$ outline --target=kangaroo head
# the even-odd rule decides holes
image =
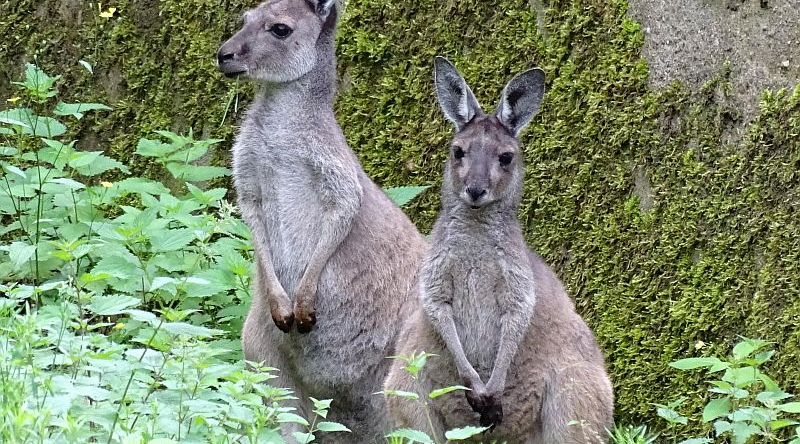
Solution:
[[[512,78],[505,87],[496,110],[488,115],[483,112],[470,88],[452,63],[442,57],[436,57],[435,62],[435,85],[439,103],[446,117],[454,123],[456,130],[445,170],[445,186],[464,204],[476,210],[506,199],[518,200],[521,194],[524,171],[524,165],[518,136],[535,114],[543,99],[545,79],[543,71],[537,68],[526,71]]]
[[[317,59],[317,42],[322,34],[327,32],[331,33],[336,19],[336,11],[335,0],[269,0],[244,13],[242,28],[219,48],[217,55],[219,69],[228,77],[244,77],[254,80],[270,83],[284,83],[298,79],[313,69]]]

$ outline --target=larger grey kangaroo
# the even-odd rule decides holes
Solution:
[[[275,385],[291,388],[299,399],[301,413],[310,417],[309,396],[334,399],[329,420],[343,422],[353,433],[321,434],[319,442],[374,443],[382,440],[388,421],[383,398],[372,394],[380,388],[391,363],[384,357],[391,353],[402,322],[415,303],[408,304],[410,284],[426,244],[411,222],[364,173],[334,117],[335,65],[334,36],[338,11],[334,0],[271,0],[245,13],[243,27],[219,49],[217,56],[222,73],[258,81],[261,90],[249,108],[233,148],[233,173],[241,215],[252,231],[256,262],[253,301],[241,335],[246,359],[281,369]],[[286,426],[283,433],[291,442],[292,426]]]
[[[430,249],[420,269],[419,290],[423,308],[408,323],[398,342],[398,353],[407,355],[416,349],[435,353],[419,378],[426,390],[464,383],[471,391],[450,393],[433,400],[431,418],[436,436],[441,437],[444,430],[480,423],[493,429],[477,440],[533,444],[594,444],[607,442],[604,428],[611,425],[614,398],[603,357],[589,328],[575,311],[574,306],[554,272],[526,245],[516,216],[523,190],[524,163],[518,136],[540,106],[544,92],[544,73],[536,68],[516,76],[505,86],[497,110],[488,116],[481,109],[468,85],[453,65],[443,58],[435,59],[435,83],[439,102],[447,118],[455,124],[456,134],[451,145],[442,186],[442,210],[432,232]],[[427,415],[415,401],[390,396],[388,406],[397,426],[429,430]],[[414,391],[418,386],[396,361],[385,383],[385,389]]]

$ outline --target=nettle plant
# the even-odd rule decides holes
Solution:
[[[206,181],[229,174],[225,168],[195,164],[218,140],[198,140],[162,130],[157,139],[141,139],[135,152],[163,165],[177,183],[173,190],[154,180],[130,176],[127,167],[99,151],[77,150],[75,141],[66,140],[68,119],[82,119],[87,113],[111,110],[105,104],[56,102],[59,76],[51,77],[29,63],[17,96],[8,101],[27,105],[0,111],[0,295],[0,431],[0,442],[166,444],[176,442],[231,443],[284,443],[278,432],[280,422],[299,422],[308,430],[296,437],[303,444],[313,442],[315,432],[348,431],[339,424],[324,421],[331,400],[318,400],[311,422],[295,414],[285,401],[292,399],[291,392],[268,384],[277,369],[241,362],[236,338],[249,297],[251,253],[248,230],[224,199],[225,188],[202,189],[190,182]],[[113,183],[103,180],[103,175],[113,170],[122,180]]]
[[[417,443],[426,444],[448,443],[465,440],[480,434],[489,429],[488,427],[469,426],[446,431],[443,437],[437,436],[430,418],[431,413],[429,403],[438,397],[451,392],[470,389],[464,386],[457,385],[436,389],[427,393],[417,377],[423,369],[429,358],[437,355],[422,352],[414,352],[408,356],[401,355],[389,357],[402,361],[406,364],[403,368],[418,382],[417,392],[412,392],[396,390],[385,390],[379,393],[388,396],[397,396],[409,399],[418,403],[423,407],[428,419],[429,428],[428,432],[406,428],[394,430],[385,436],[391,444]]]
[[[114,292],[139,298],[147,307],[196,310],[193,321],[208,321],[233,333],[238,333],[249,296],[251,247],[248,241],[249,232],[224,199],[227,190],[223,188],[203,190],[190,182],[205,181],[230,174],[226,168],[193,164],[219,140],[199,140],[165,131],[156,132],[167,141],[141,139],[135,153],[153,158],[167,169],[179,184],[180,196],[156,180],[126,176],[129,170],[124,165],[98,151],[77,150],[75,141],[62,140],[68,129],[57,117],[81,119],[86,112],[110,109],[102,104],[59,103],[50,111],[53,117],[42,115],[57,92],[54,88],[58,78],[48,76],[32,64],[27,66],[25,82],[18,83],[25,97],[33,106],[15,108],[0,112],[0,131],[3,142],[0,151],[0,216],[4,221],[0,234],[0,281],[37,285],[54,280],[65,280],[79,292]],[[126,178],[113,183],[101,180],[102,175],[112,170]],[[37,304],[41,304],[43,295],[37,292],[34,297]]]
[[[715,438],[722,440],[728,440],[734,444],[774,442],[788,442],[792,444],[800,444],[800,427],[795,427],[793,436],[787,438],[777,432],[788,427],[799,425],[798,418],[790,415],[800,413],[800,402],[789,402],[793,395],[782,390],[776,382],[759,368],[775,354],[774,350],[768,349],[769,342],[756,339],[743,338],[733,349],[731,356],[727,359],[712,356],[682,359],[671,363],[671,367],[681,370],[706,369],[712,398],[704,407],[701,417],[702,422],[713,424]],[[667,405],[656,404],[658,415],[672,425],[688,423],[688,418],[675,410],[686,400],[682,398]],[[679,444],[701,444],[715,442],[710,438],[701,437],[684,440]]]

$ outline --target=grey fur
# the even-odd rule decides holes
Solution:
[[[481,110],[464,80],[450,62],[437,58],[435,79],[441,106],[457,128],[445,170],[442,191],[442,210],[432,232],[430,248],[419,271],[419,296],[423,306],[406,325],[397,343],[398,353],[405,355],[422,350],[439,355],[431,358],[419,381],[426,390],[462,383],[473,390],[465,392],[451,392],[432,401],[432,422],[438,439],[447,429],[480,423],[494,428],[473,441],[537,444],[594,444],[607,442],[604,427],[610,426],[613,410],[613,396],[603,357],[591,331],[575,310],[573,304],[554,272],[526,246],[516,215],[523,189],[524,165],[517,135],[538,109],[544,90],[544,75],[539,69],[528,71],[512,79],[505,88],[497,111],[489,116]],[[390,396],[387,404],[397,426],[428,430],[428,422],[423,410],[414,401]],[[385,389],[416,391],[417,383],[395,362],[385,384]],[[502,154],[512,155],[506,166],[499,162]]]
[[[334,118],[335,70],[334,34],[338,10],[331,0],[271,0],[246,13],[244,27],[222,46],[218,53],[221,71],[230,76],[240,76],[260,82],[261,90],[249,108],[233,148],[233,170],[240,211],[252,232],[257,265],[253,301],[241,335],[246,359],[280,368],[279,379],[270,382],[294,390],[301,414],[311,416],[309,397],[334,399],[328,420],[343,422],[353,433],[319,434],[317,443],[376,443],[389,426],[383,398],[372,394],[380,389],[390,363],[384,358],[391,353],[402,322],[413,308],[409,288],[426,244],[411,222],[365,174]],[[294,30],[286,37],[276,36],[274,27],[278,22]],[[294,425],[282,430],[290,443]]]

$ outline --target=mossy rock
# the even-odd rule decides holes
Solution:
[[[435,103],[431,79],[432,58],[439,53],[453,59],[487,109],[495,105],[503,84],[516,73],[533,66],[543,67],[548,79],[548,94],[524,139],[527,168],[526,192],[520,216],[530,244],[554,266],[598,337],[608,361],[616,391],[618,417],[629,422],[655,418],[652,402],[663,402],[682,395],[695,395],[694,408],[705,393],[700,373],[680,373],[667,367],[671,360],[706,353],[726,353],[739,334],[776,341],[779,352],[769,369],[786,391],[800,392],[800,326],[800,172],[800,90],[763,94],[760,113],[740,141],[728,136],[739,115],[726,98],[725,72],[699,92],[690,93],[678,84],[659,92],[647,86],[648,69],[640,54],[644,37],[638,24],[627,17],[625,0],[379,1],[349,0],[339,32],[339,71],[342,85],[336,109],[345,134],[370,175],[381,185],[435,185],[408,210],[423,231],[428,231],[439,207],[437,191],[451,130]],[[7,32],[0,59],[12,61],[0,67],[0,99],[14,94],[8,82],[19,77],[24,61],[34,61],[50,74],[64,74],[60,88],[68,99],[109,103],[115,111],[81,125],[74,135],[86,146],[103,148],[141,174],[159,174],[153,166],[131,156],[137,139],[164,128],[227,139],[213,162],[228,163],[227,149],[252,87],[224,81],[214,68],[213,55],[218,45],[236,29],[238,15],[253,3],[236,0],[222,3],[208,0],[116,1],[113,18],[101,18],[88,2],[12,0],[0,7],[0,26]],[[90,77],[77,62],[85,59],[97,67]],[[698,351],[693,347],[699,340],[709,345]]]

